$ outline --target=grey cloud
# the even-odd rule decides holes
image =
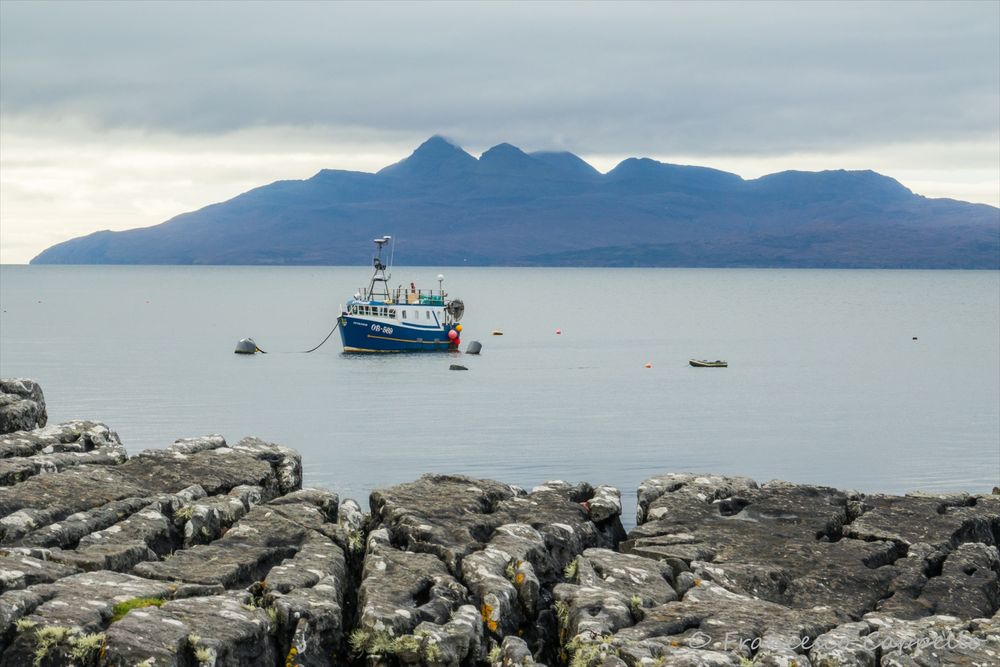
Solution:
[[[194,134],[276,125],[325,126],[421,136],[441,132],[473,146],[508,141],[527,146],[616,153],[745,154],[837,149],[874,143],[962,140],[997,141],[1000,112],[1000,3],[600,4],[445,4],[239,3],[22,4],[0,3],[0,113],[21,116],[81,116],[102,126],[139,127]]]

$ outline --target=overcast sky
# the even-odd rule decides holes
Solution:
[[[323,167],[373,171],[401,158],[432,133],[445,134],[474,154],[506,140],[525,150],[571,149],[605,172],[624,157],[637,156],[717,167],[751,177],[785,169],[871,168],[894,177],[920,194],[1000,204],[1000,2],[631,4],[445,3],[23,3],[0,1],[0,263],[25,262],[52,243],[101,229],[122,229],[153,224],[277,179],[308,177]]]

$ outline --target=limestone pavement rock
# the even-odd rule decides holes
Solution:
[[[619,578],[591,577],[586,581],[556,586],[565,659],[576,665],[623,664],[707,665],[712,664],[809,665],[997,665],[999,598],[996,542],[1000,536],[996,496],[869,496],[820,487],[710,475],[670,474],[648,480],[639,487],[639,524],[620,546],[631,555],[658,560],[670,570],[678,599],[646,606],[638,596],[627,609]],[[578,573],[589,555],[578,558]]]
[[[558,584],[554,589],[563,643],[585,632],[594,637],[609,635],[622,628],[630,627],[644,618],[647,609],[679,599],[679,595],[673,586],[673,569],[661,562],[632,555],[622,554],[606,549],[588,549],[574,561],[567,583]]]
[[[119,465],[128,458],[117,434],[101,423],[78,421],[28,431],[17,431],[0,435],[0,486],[10,486],[35,475],[58,472],[72,466],[87,465]]]
[[[489,657],[490,667],[546,667],[543,663],[536,662],[532,653],[523,639],[515,636],[506,636],[499,646],[495,648]]]
[[[834,489],[774,482],[759,486],[739,478],[716,478],[673,475],[658,496],[648,491],[640,500],[645,521],[631,532],[623,548],[630,553],[665,560],[679,570],[686,569],[735,591],[804,610],[824,604],[837,610],[844,621],[855,620],[898,593],[902,596],[915,585],[912,564],[905,561],[910,543],[886,531],[858,530],[869,516],[867,512],[852,520],[848,495]],[[898,512],[895,519],[896,530],[907,530],[908,525],[924,539],[936,541],[934,549],[949,549],[967,525],[986,526],[968,537],[995,542],[993,529],[1000,526],[1000,514],[985,502],[980,507],[963,507],[954,517],[938,515],[923,499],[900,499],[891,506],[913,511],[913,504],[925,505],[921,511],[934,513],[920,529],[907,523],[907,512]],[[934,571],[933,553],[918,562],[920,570]],[[937,529],[934,539],[926,533]]]
[[[47,422],[47,411],[44,396],[40,386],[32,380],[20,378],[0,379],[0,434],[5,434],[17,431],[24,431],[44,427]]]
[[[0,552],[0,594],[10,590],[22,589],[40,583],[51,583],[78,572],[77,568],[70,566],[53,562],[45,558],[39,558],[32,555],[32,550],[13,549]],[[36,555],[46,555],[41,552]]]
[[[499,482],[452,475],[430,475],[371,493],[369,515],[355,502],[323,489],[302,489],[301,457],[291,449],[249,437],[232,445],[219,435],[184,439],[128,458],[115,432],[96,422],[75,422],[0,436],[0,667],[19,665],[349,665],[353,667],[569,665],[573,667],[653,667],[663,665],[705,665],[926,667],[1000,664],[1000,495],[949,494],[869,495],[823,487],[718,475],[666,474],[643,481],[638,490],[638,526],[625,537],[620,521],[621,497],[614,487],[551,480],[528,491]]]
[[[34,474],[8,477],[9,486],[0,489],[0,665],[226,665],[271,664],[338,665],[346,661],[345,606],[353,601],[352,579],[341,543],[364,542],[364,518],[354,500],[341,503],[335,492],[301,488],[301,457],[293,450],[249,437],[231,446],[220,436],[190,438],[128,458],[117,436],[101,423],[77,422],[0,436],[0,463],[34,465]],[[36,465],[44,457],[83,456],[102,447],[113,447],[119,454],[48,467]]]
[[[211,664],[220,665],[271,665],[277,663],[278,647],[274,639],[274,622],[265,609],[253,605],[251,595],[246,592],[227,592],[219,595],[194,597],[166,602],[162,605],[133,610],[117,623],[113,623],[106,633],[106,648],[100,662],[105,665],[124,667],[138,664],[167,665]]]
[[[620,523],[620,499],[615,489],[553,480],[530,491],[493,481],[446,475],[425,475],[416,481],[373,492],[371,502],[374,529],[369,538],[359,601],[359,629],[352,637],[355,651],[377,664],[460,665],[490,661],[489,654],[500,651],[505,637],[518,637],[530,655],[541,657],[557,646],[556,621],[552,603],[552,586],[564,579],[565,568],[588,547],[615,547],[624,532]],[[519,653],[508,643],[508,652]],[[470,609],[476,622],[469,623]]]

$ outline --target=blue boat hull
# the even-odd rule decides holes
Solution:
[[[375,321],[348,315],[341,315],[339,329],[345,352],[397,352],[420,351],[447,351],[456,349],[448,337],[448,329],[433,327],[420,328],[397,324],[387,325],[383,322]]]

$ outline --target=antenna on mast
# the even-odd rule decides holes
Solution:
[[[395,243],[392,243],[390,250],[390,257],[389,268],[388,266],[389,272],[386,278],[391,278],[391,272],[393,265]],[[386,239],[392,240],[392,236],[385,236]]]
[[[371,299],[375,296],[375,286],[376,282],[382,283],[382,290],[379,294],[385,299],[389,299],[388,283],[388,279],[385,272],[387,267],[382,260],[382,251],[384,246],[391,241],[391,236],[384,236],[373,240],[377,247],[377,255],[373,259],[374,273],[370,282],[368,293],[368,298]]]

